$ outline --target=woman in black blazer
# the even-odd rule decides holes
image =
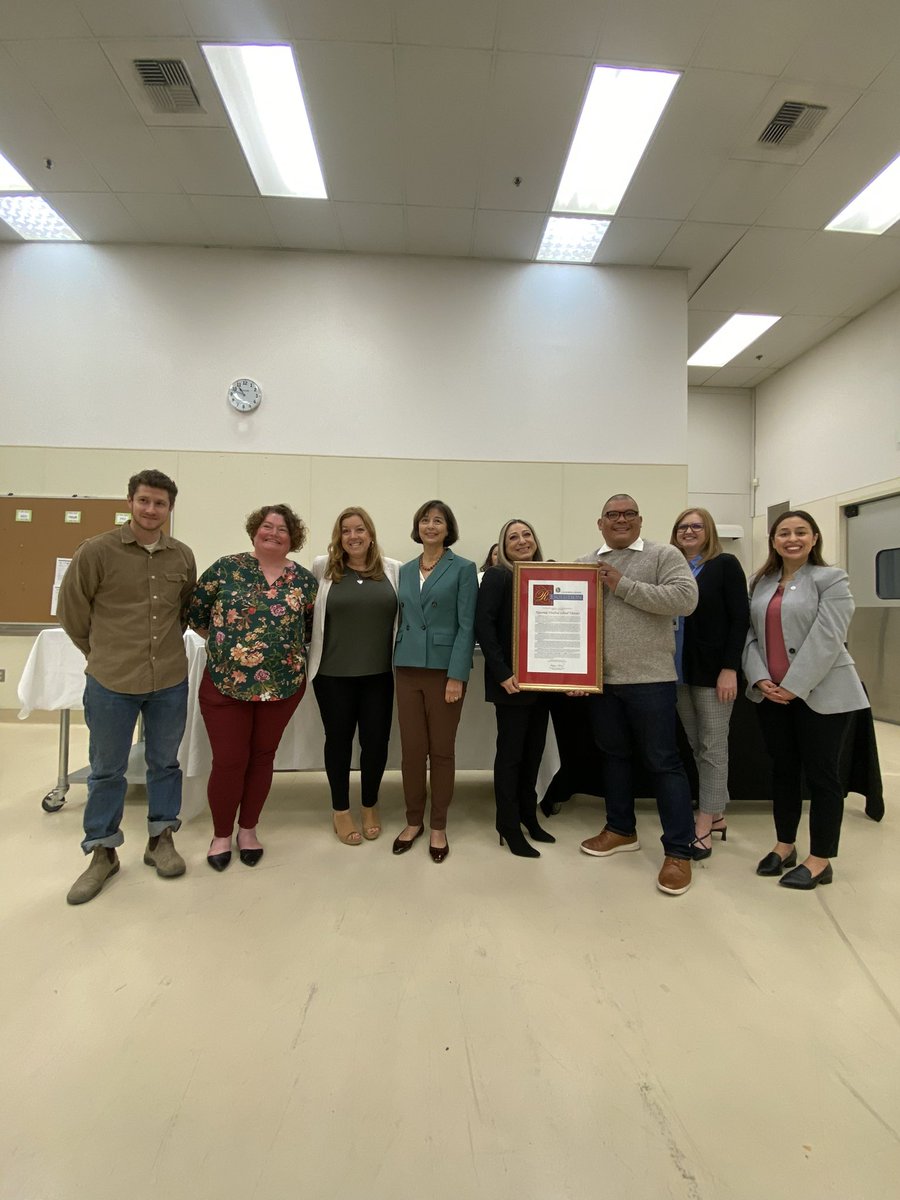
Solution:
[[[749,622],[747,580],[738,559],[723,552],[712,515],[703,508],[684,510],[674,522],[670,541],[687,557],[698,586],[698,605],[692,614],[680,620],[676,640],[676,665],[678,672],[677,709],[697,763],[699,782],[699,808],[695,822],[694,859],[705,859],[712,854],[712,833],[719,833],[725,841],[727,826],[723,817],[728,803],[728,736],[732,709],[737,693],[737,676]]]
[[[505,840],[512,854],[521,857],[539,857],[539,852],[524,837],[521,826],[525,826],[531,839],[552,844],[556,839],[540,827],[536,815],[537,805],[536,782],[544,748],[549,712],[546,698],[540,694],[521,691],[512,666],[512,595],[514,562],[543,561],[540,545],[531,525],[519,519],[510,519],[502,528],[499,535],[497,564],[486,570],[479,590],[475,620],[475,634],[484,654],[485,699],[495,705],[497,729],[494,781],[496,808],[496,825],[501,844]]]

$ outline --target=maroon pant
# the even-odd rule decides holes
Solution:
[[[304,694],[305,684],[287,699],[267,701],[241,701],[223,695],[215,686],[207,670],[203,675],[198,694],[199,704],[212,748],[213,762],[208,784],[208,800],[213,819],[215,838],[231,837],[236,815],[240,828],[255,829],[271,785],[274,758],[283,733]]]
[[[401,739],[401,764],[407,823],[411,826],[423,825],[426,805],[426,764],[430,765],[431,801],[430,829],[446,830],[447,813],[453,794],[455,775],[455,740],[464,697],[454,703],[447,703],[445,696],[447,672],[435,669],[398,667],[396,671],[396,692],[398,721]]]

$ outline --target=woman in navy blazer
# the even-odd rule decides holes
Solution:
[[[394,655],[398,720],[401,738],[401,761],[407,824],[392,844],[395,855],[406,852],[423,832],[426,803],[426,772],[429,765],[431,786],[430,855],[439,864],[450,854],[446,834],[447,811],[452,798],[455,773],[455,740],[467,681],[472,667],[475,607],[478,588],[475,563],[455,555],[449,547],[458,540],[458,525],[450,508],[439,499],[423,503],[414,516],[411,538],[422,546],[422,553],[401,567],[398,593],[400,612]]]
[[[796,510],[779,515],[769,533],[769,557],[751,582],[750,626],[743,658],[749,698],[758,704],[762,732],[772,759],[772,793],[777,842],[773,850],[758,863],[757,874],[779,877],[782,886],[809,891],[834,879],[830,859],[837,855],[845,792],[839,774],[840,752],[853,712],[870,706],[845,643],[854,606],[845,571],[824,564],[819,526],[807,511]],[[801,769],[810,790],[810,854],[799,867],[795,843],[801,812]]]
[[[699,809],[695,819],[694,859],[706,859],[712,854],[712,833],[726,837],[725,810],[728,803],[728,740],[731,714],[737,693],[737,676],[749,621],[746,576],[736,557],[723,552],[713,517],[705,508],[685,509],[675,520],[669,542],[681,550],[690,565],[698,586],[698,605],[690,616],[680,619],[676,643],[676,666],[678,671],[677,710],[696,761],[699,780]]]

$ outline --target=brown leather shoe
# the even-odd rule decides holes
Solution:
[[[640,845],[637,835],[624,836],[614,833],[605,826],[600,834],[581,843],[581,850],[588,855],[599,857],[605,857],[621,852],[636,851],[640,849]]]
[[[671,895],[681,895],[689,889],[692,879],[691,864],[690,860],[666,856],[658,877],[657,886],[659,890]]]

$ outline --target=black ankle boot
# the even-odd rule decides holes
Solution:
[[[498,833],[501,847],[506,842],[511,853],[515,856],[532,858],[540,856],[540,852],[528,843],[520,829],[516,829]]]
[[[544,843],[556,843],[556,838],[538,825],[536,817],[529,820],[523,819],[522,824],[524,824],[530,838],[534,841]]]

